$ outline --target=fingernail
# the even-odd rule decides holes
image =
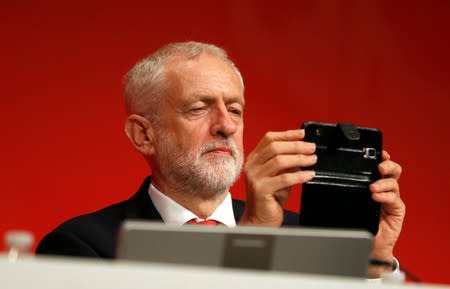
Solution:
[[[307,146],[306,148],[310,150],[311,152],[315,152],[316,146],[316,144],[311,142],[304,142],[308,145]]]
[[[315,177],[315,171],[306,171],[304,172],[308,175],[306,176],[311,179]]]

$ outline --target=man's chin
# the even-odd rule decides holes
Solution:
[[[205,169],[217,171],[223,171],[230,172],[235,170],[237,165],[235,160],[233,157],[229,156],[221,156],[223,157],[206,158],[202,165]]]

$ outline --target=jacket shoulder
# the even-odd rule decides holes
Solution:
[[[73,256],[113,258],[115,254],[116,238],[118,230],[126,215],[125,212],[126,202],[122,202],[107,207],[92,213],[81,215],[68,220],[60,225],[44,237],[39,244],[36,250],[36,254],[66,255]]]
[[[68,255],[72,256],[91,257],[114,258],[116,248],[118,231],[123,221],[128,218],[133,219],[161,219],[153,205],[148,194],[148,188],[152,179],[148,176],[141,185],[137,192],[129,199],[109,206],[92,213],[81,215],[71,219],[63,223],[43,238],[36,249],[36,254]]]

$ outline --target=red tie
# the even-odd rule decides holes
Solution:
[[[204,220],[200,220],[196,218],[194,218],[189,221],[185,223],[188,224],[194,224],[201,225],[212,226],[216,226],[220,224],[221,223],[215,220],[210,219]]]

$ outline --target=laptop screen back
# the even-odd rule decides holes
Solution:
[[[317,229],[295,227],[289,228],[278,228],[239,226],[235,228],[230,228],[223,226],[212,227],[195,225],[173,226],[160,223],[141,221],[125,221],[120,232],[117,253],[118,258],[128,260],[211,266],[233,268],[239,268],[335,275],[366,278],[369,256],[372,246],[372,237],[370,233],[365,231]]]

